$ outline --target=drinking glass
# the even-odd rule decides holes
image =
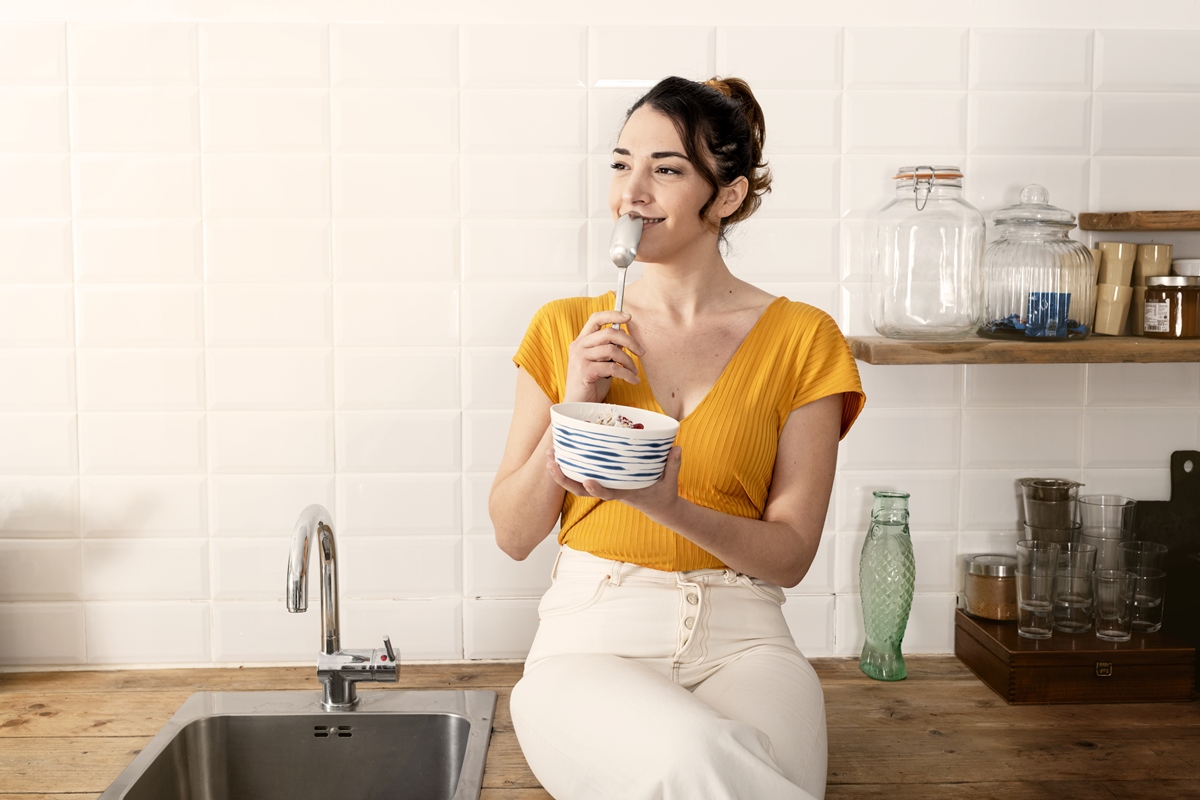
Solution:
[[[1098,570],[1093,573],[1093,587],[1094,615],[1097,638],[1108,641],[1127,641],[1131,640],[1135,578],[1135,574],[1121,570]]]
[[[1082,633],[1090,629],[1092,624],[1092,570],[1085,570],[1060,567],[1056,576],[1053,626],[1055,630],[1068,633]]]
[[[1132,629],[1137,632],[1150,633],[1160,630],[1163,620],[1166,577],[1165,571],[1147,567],[1136,573],[1132,617]]]
[[[1081,542],[1061,544],[1058,559],[1058,570],[1055,585],[1054,630],[1070,633],[1086,632],[1092,626],[1092,574],[1095,568],[1097,550],[1096,546]]]
[[[1057,543],[1032,540],[1017,541],[1017,563],[1016,581],[1018,608],[1018,635],[1034,639],[1049,639],[1053,634],[1055,586],[1057,576],[1060,547]]]
[[[1121,568],[1120,553],[1120,546],[1124,541],[1123,539],[1091,534],[1098,529],[1082,529],[1076,541],[1097,547],[1097,552],[1095,564],[1095,569],[1117,569]]]
[[[1110,494],[1098,494],[1094,495],[1081,495],[1078,499],[1079,521],[1084,529],[1098,529],[1105,533],[1093,533],[1089,535],[1126,539],[1132,538],[1133,525],[1136,501],[1125,496]]]
[[[1167,547],[1162,544],[1145,541],[1122,541],[1119,546],[1120,569],[1138,573],[1144,569],[1163,570],[1167,553]]]

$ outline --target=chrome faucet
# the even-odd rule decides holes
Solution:
[[[389,638],[384,636],[384,647],[371,650],[341,650],[338,607],[337,568],[334,534],[331,516],[323,506],[315,504],[304,509],[294,527],[288,564],[286,601],[289,612],[305,612],[307,608],[309,550],[313,540],[317,545],[321,566],[321,612],[322,644],[317,663],[318,678],[324,687],[322,705],[325,710],[348,710],[357,703],[356,683],[360,681],[397,682],[399,666]]]

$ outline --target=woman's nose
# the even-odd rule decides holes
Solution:
[[[628,203],[648,202],[649,184],[645,171],[636,168],[631,170],[623,186],[622,199]]]

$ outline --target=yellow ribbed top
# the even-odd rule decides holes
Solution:
[[[780,297],[771,302],[739,347],[707,396],[682,420],[676,441],[683,451],[679,495],[697,504],[736,516],[760,519],[766,507],[780,433],[792,410],[830,394],[843,393],[841,437],[849,430],[865,401],[856,365],[842,334],[832,319],[820,309]],[[558,542],[598,556],[674,572],[725,566],[710,553],[624,503],[565,494]],[[597,297],[576,297],[554,301],[542,307],[535,315],[513,361],[531,375],[554,404],[564,396],[569,346],[592,313],[613,308],[613,292]],[[613,379],[606,402],[662,412],[639,360],[634,356],[641,381],[637,386]]]

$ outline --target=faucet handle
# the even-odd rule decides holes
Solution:
[[[389,636],[385,635],[383,639],[383,643],[387,654],[387,659],[394,663],[397,661],[396,656],[391,644]]]

